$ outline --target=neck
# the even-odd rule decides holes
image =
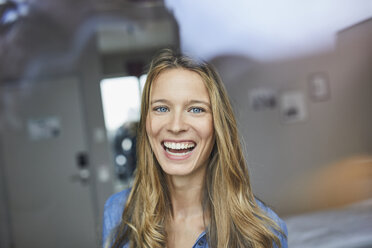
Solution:
[[[204,173],[199,177],[195,177],[187,178],[172,176],[168,178],[168,183],[169,187],[172,206],[173,217],[175,218],[182,217],[180,218],[194,217],[192,216],[203,214],[202,203],[202,198],[204,183]]]

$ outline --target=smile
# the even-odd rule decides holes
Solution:
[[[163,141],[162,144],[168,158],[173,159],[183,159],[187,158],[196,146],[196,143],[191,141],[183,142]]]

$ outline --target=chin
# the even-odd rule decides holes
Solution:
[[[183,168],[173,168],[175,167],[179,167],[179,165],[171,166],[167,165],[169,166],[161,166],[162,170],[169,176],[187,176],[193,173],[193,169]]]

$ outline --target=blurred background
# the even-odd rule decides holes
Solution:
[[[168,0],[0,0],[0,247],[8,248],[37,247],[100,247],[103,206],[110,195],[130,186],[135,168],[136,129],[139,118],[140,96],[146,77],[146,66],[159,49],[166,47],[178,49],[192,57],[209,61],[217,68],[226,86],[235,110],[255,194],[275,210],[288,223],[290,247],[372,247],[372,0],[259,1],[245,0],[222,1]]]

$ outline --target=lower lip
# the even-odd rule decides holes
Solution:
[[[168,152],[164,149],[164,153],[167,158],[173,160],[184,160],[190,157],[193,151],[193,150],[189,152],[188,152],[185,154],[179,155],[175,155]]]

